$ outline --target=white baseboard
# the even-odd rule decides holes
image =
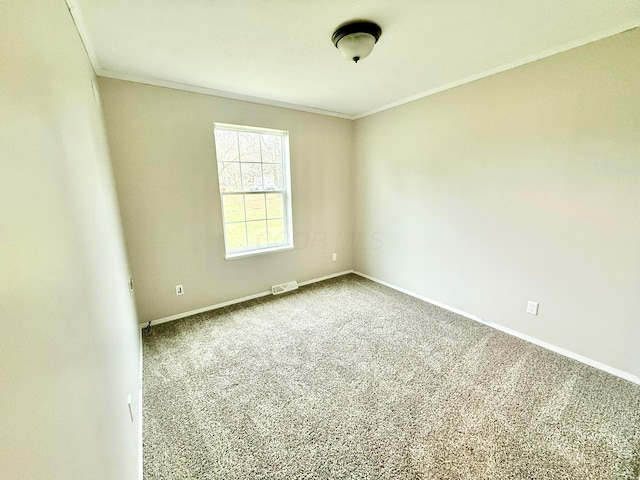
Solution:
[[[341,276],[355,272],[351,269],[320,277],[298,283],[299,286],[303,286],[315,283],[333,278]]]
[[[436,300],[426,297],[358,271],[346,270],[340,272],[301,282],[298,285],[303,286],[344,275],[354,273],[362,277],[406,294],[465,317],[489,326],[503,332],[580,362],[634,383],[640,385],[640,378],[631,374],[549,343],[492,322],[477,316],[445,304]],[[193,315],[221,308],[272,294],[270,290],[194,310],[152,320],[151,326],[187,317]],[[141,328],[147,327],[148,322],[140,324]],[[140,401],[140,416],[142,411],[142,405]]]
[[[496,329],[549,350],[593,367],[634,383],[640,385],[640,378],[631,374],[583,356],[549,343],[481,318],[424,296],[415,293],[358,271],[353,271],[357,275],[429,303]]]
[[[240,303],[262,297],[272,295],[271,289],[251,295],[216,304],[193,310],[157,319],[151,321],[151,326],[157,325],[163,323],[172,321],[191,316],[197,314],[213,310]],[[297,283],[299,286],[303,286],[352,273],[354,273],[352,269],[339,272]],[[141,329],[145,327],[150,323],[146,322],[140,324]]]

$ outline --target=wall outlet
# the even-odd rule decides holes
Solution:
[[[175,287],[176,295],[179,296],[184,294],[183,286],[181,285],[176,285]]]
[[[527,313],[534,315],[537,315],[538,313],[538,303],[533,301],[528,301],[527,308]]]
[[[335,261],[333,262],[337,261],[337,253],[333,253],[332,257],[332,261]]]

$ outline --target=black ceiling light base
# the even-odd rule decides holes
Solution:
[[[332,36],[332,43],[337,47],[339,40],[348,35],[355,33],[367,33],[373,36],[377,42],[381,34],[381,27],[372,22],[362,21],[347,24],[337,29]]]
[[[381,35],[381,27],[375,23],[367,21],[358,21],[346,24],[337,29],[333,34],[331,38],[333,45],[346,57],[356,63],[363,58],[369,55],[373,46],[377,42]],[[339,44],[344,38],[346,41],[340,47]],[[372,37],[374,43],[370,43]],[[345,37],[350,37],[349,39],[345,39]]]

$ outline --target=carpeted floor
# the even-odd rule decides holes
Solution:
[[[640,474],[640,386],[633,384],[354,275],[349,275],[302,288],[288,295],[264,298],[153,327],[144,337],[143,392],[144,476],[145,480],[184,479],[567,479],[636,480]]]

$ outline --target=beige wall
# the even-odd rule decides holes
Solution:
[[[91,83],[93,72],[64,1],[49,2],[1,2],[0,13],[0,298],[0,477],[4,480],[88,480],[138,479],[139,445],[139,334],[134,308],[127,287],[128,275],[100,109],[94,101]],[[129,419],[127,400],[129,392],[133,399],[135,423]]]
[[[640,375],[640,323],[637,303],[640,295],[640,29],[610,38],[356,121],[355,136],[355,200],[358,247],[355,254],[356,270],[635,375]],[[540,316],[525,314],[527,299],[540,302]]]
[[[336,118],[123,81],[101,78],[100,83],[107,128],[130,263],[136,286],[136,298],[140,321],[147,321],[201,308],[268,290],[271,285],[293,280],[303,281],[349,269],[352,265],[352,144],[353,122]],[[294,240],[297,247],[293,250],[234,260],[225,260],[213,130],[214,122],[219,122],[288,130],[290,134]],[[183,284],[185,295],[176,297],[174,287]],[[331,261],[333,251],[339,256],[337,262]]]

